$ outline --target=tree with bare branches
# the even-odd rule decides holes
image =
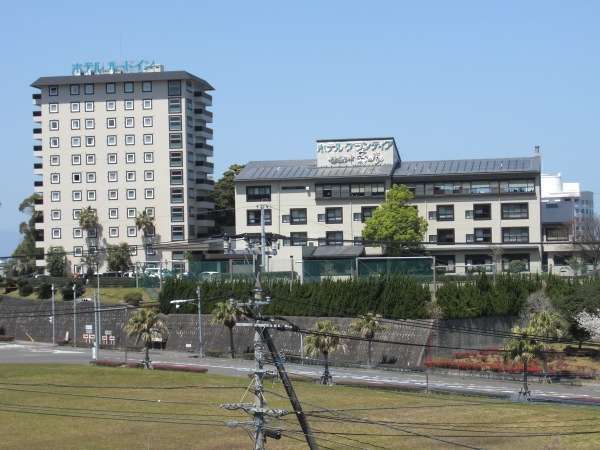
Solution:
[[[600,264],[600,216],[591,216],[586,218],[577,219],[573,222],[574,238],[574,246],[583,259],[588,263],[593,265],[594,270],[596,270]]]

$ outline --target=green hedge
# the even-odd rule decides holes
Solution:
[[[497,275],[495,283],[492,277],[482,274],[465,282],[445,281],[437,291],[437,303],[442,313],[443,318],[449,319],[504,315],[518,315],[525,305],[529,294],[542,288],[541,277],[533,275],[513,275],[507,274]]]
[[[264,294],[272,298],[272,304],[264,309],[265,314],[307,316],[355,316],[362,313],[375,312],[390,318],[424,318],[428,316],[429,306],[431,299],[429,289],[410,277],[396,276],[388,278],[376,278],[336,281],[328,280],[318,283],[299,284],[278,280],[268,280],[263,283]],[[223,281],[201,283],[203,312],[210,312],[216,303],[231,298],[246,300],[253,295],[254,282],[239,280],[231,282]],[[176,310],[169,302],[173,299],[195,298],[197,285],[194,281],[183,279],[170,279],[165,281],[159,296],[162,313],[189,313],[197,311],[195,304],[187,304]]]

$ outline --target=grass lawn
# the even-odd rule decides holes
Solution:
[[[5,365],[0,365],[0,449],[252,449],[248,434],[240,428],[228,428],[225,423],[232,420],[247,421],[245,413],[219,409],[219,403],[252,401],[251,392],[246,392],[248,379],[201,374],[63,365]],[[485,449],[591,449],[599,447],[600,434],[571,434],[575,432],[600,431],[600,412],[599,408],[512,403],[482,398],[376,390],[337,386],[329,387],[295,381],[296,390],[322,448],[384,448],[401,449],[462,448],[439,440]],[[294,417],[290,415],[279,421],[271,420],[270,424],[284,429],[281,440],[266,442],[269,449],[306,449]],[[289,408],[288,402],[278,396],[285,394],[279,382],[266,381],[267,400],[270,407]],[[523,436],[561,432],[561,436]],[[323,408],[354,409],[350,411],[323,411]],[[366,425],[365,420],[379,422]]]
[[[132,292],[141,292],[144,301],[150,301],[151,299],[147,291],[142,288],[117,287],[109,288],[108,287],[102,288],[101,286],[100,291],[101,302],[104,304],[114,304],[123,302],[123,299],[126,294]],[[38,294],[34,293],[26,297],[21,297],[18,293],[18,291],[14,291],[4,295],[12,297],[25,298],[36,300]],[[82,295],[85,297],[92,297],[95,292],[95,287],[91,285],[86,287],[86,292]],[[55,296],[56,301],[62,301],[62,295],[60,289],[57,289]]]

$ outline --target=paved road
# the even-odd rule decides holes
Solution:
[[[0,363],[49,363],[88,364],[91,358],[91,350],[71,347],[59,347],[41,343],[15,342],[11,343],[0,343]],[[493,380],[476,377],[464,377],[441,375],[429,375],[429,389],[443,392],[481,394],[506,397],[516,399],[521,386],[519,382]],[[350,368],[335,368],[331,371],[337,383],[363,383],[411,389],[425,389],[428,382],[424,373],[408,373]],[[151,355],[153,362],[176,363],[208,368],[211,373],[239,376],[247,376],[253,369],[253,361],[212,358],[200,359],[188,353],[153,351]],[[591,384],[580,386],[571,386],[564,384],[551,384],[531,383],[532,400],[588,403],[600,405],[600,384]],[[306,366],[295,364],[285,364],[288,372],[294,375],[318,378],[321,373],[321,368],[316,366]],[[123,352],[102,350],[100,358],[125,361],[126,356]],[[127,360],[142,360],[142,354],[128,352]]]

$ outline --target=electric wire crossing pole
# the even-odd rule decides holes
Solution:
[[[254,427],[254,450],[264,450],[267,437],[281,439],[281,430],[267,426],[267,417],[281,417],[290,413],[286,410],[280,409],[268,409],[264,395],[263,378],[267,372],[264,367],[264,361],[265,343],[272,357],[306,439],[308,445],[311,450],[317,450],[318,448],[303,411],[283,364],[283,359],[279,356],[267,328],[276,328],[280,329],[291,328],[290,325],[279,325],[263,319],[261,312],[262,307],[270,303],[270,298],[263,299],[263,292],[260,278],[263,267],[266,244],[265,230],[264,205],[261,205],[261,248],[257,255],[260,259],[259,263],[255,265],[255,280],[254,298],[245,303],[237,303],[237,305],[245,310],[247,316],[253,321],[246,323],[238,323],[237,326],[252,326],[254,330],[254,351],[256,364],[254,374],[254,392],[255,400],[254,404],[238,403],[221,405],[224,409],[233,410],[243,410],[253,415],[253,420],[250,424],[244,423],[230,422],[234,426],[241,426],[250,425]]]
[[[204,351],[202,331],[202,325],[201,302],[201,289],[199,284],[196,289],[196,299],[181,299],[171,300],[170,303],[175,305],[178,310],[180,308],[181,304],[197,302],[198,328],[198,352],[200,358],[204,358]]]

